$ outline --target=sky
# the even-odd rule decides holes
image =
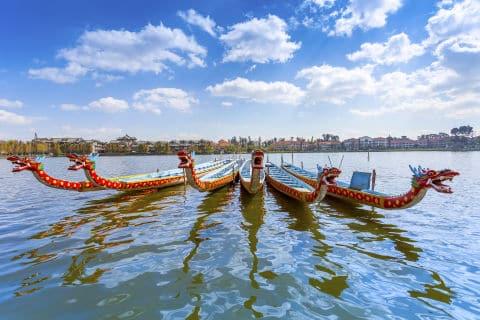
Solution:
[[[126,134],[149,140],[192,139],[217,139],[235,136],[270,137],[320,137],[322,133],[334,133],[342,139],[361,136],[417,136],[424,133],[449,132],[451,128],[466,124],[480,128],[480,0],[398,0],[196,1],[61,1],[19,0],[0,3],[0,139],[31,139],[36,131],[40,137],[80,137],[107,140]]]

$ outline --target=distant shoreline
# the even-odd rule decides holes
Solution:
[[[401,152],[476,152],[480,151],[480,149],[460,150],[455,150],[437,149],[433,148],[429,149],[423,148],[421,149],[397,149],[375,150],[336,150],[314,151],[265,151],[266,153],[273,154],[289,154],[294,153],[298,154],[305,153],[322,153],[320,154],[329,153],[368,153]],[[100,156],[118,157],[121,156],[175,156],[175,153],[163,154],[165,153],[133,153],[100,153]],[[231,154],[233,153],[195,153],[198,155],[214,155]],[[67,155],[46,155],[49,157],[64,157]],[[0,159],[5,159],[10,155],[0,154]],[[242,152],[241,154],[247,154],[250,152]],[[45,155],[43,154],[34,154],[34,156],[39,155]]]

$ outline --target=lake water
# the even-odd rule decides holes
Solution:
[[[189,187],[180,186],[149,193],[124,194],[111,191],[80,193],[51,189],[39,184],[29,172],[11,173],[10,163],[0,158],[0,319],[252,319],[257,318],[308,319],[317,318],[340,319],[480,319],[480,194],[479,190],[480,153],[419,152],[393,153],[371,153],[369,162],[366,153],[346,153],[342,167],[344,180],[348,181],[353,170],[377,170],[377,190],[392,193],[406,192],[410,185],[409,164],[439,169],[447,167],[462,173],[451,184],[455,193],[450,195],[430,191],[421,203],[409,210],[389,211],[355,206],[330,200],[308,205],[297,204],[266,186],[264,193],[252,197],[241,190],[239,185],[227,187],[212,193],[201,193]],[[133,156],[129,157],[100,157],[96,169],[105,176],[148,172],[176,167],[179,161],[173,156]],[[46,158],[46,171],[58,177],[83,180],[83,172],[67,172],[68,161],[64,158]],[[305,168],[315,168],[315,163],[328,164],[327,154],[297,154],[294,158],[296,165],[303,161]],[[342,154],[331,154],[332,162],[338,164]],[[280,163],[279,154],[269,156],[271,161]],[[198,163],[214,157],[197,156]]]

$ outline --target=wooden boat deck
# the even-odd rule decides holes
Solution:
[[[269,174],[273,179],[278,181],[284,184],[301,192],[310,192],[314,191],[314,188],[299,179],[288,173],[284,170],[279,167],[274,165],[270,163],[267,165]]]
[[[143,174],[137,174],[112,178],[110,179],[113,181],[124,182],[128,183],[129,182],[145,181],[154,180],[162,178],[179,176],[183,176],[183,169],[171,169],[169,170],[149,173]],[[223,160],[221,161],[214,161],[202,163],[196,166],[196,170],[200,172],[210,169],[214,167],[220,167],[228,163],[228,160]]]
[[[226,160],[228,163],[221,167],[215,170],[200,178],[200,180],[205,181],[214,181],[226,176],[229,174],[232,174],[232,170],[233,171],[235,175],[238,171],[239,166],[239,162],[236,160]]]

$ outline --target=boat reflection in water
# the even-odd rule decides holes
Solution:
[[[244,192],[240,192],[240,208],[243,219],[242,227],[247,233],[248,245],[251,256],[252,257],[250,271],[248,276],[250,281],[251,290],[256,293],[261,287],[256,279],[259,267],[259,259],[257,256],[257,250],[259,241],[257,235],[264,222],[264,215],[266,214],[266,210],[264,202],[264,194],[263,189],[254,195]],[[245,308],[251,311],[256,318],[263,317],[264,314],[254,309],[254,305],[257,300],[257,295],[253,294],[242,304]],[[265,277],[265,272],[263,274]]]
[[[194,305],[193,309],[185,319],[199,319],[202,304],[201,293],[205,290],[204,285],[204,275],[201,271],[193,273],[190,265],[197,255],[201,244],[209,238],[202,233],[219,225],[221,222],[208,223],[209,218],[214,214],[222,212],[224,207],[230,202],[233,197],[233,187],[228,186],[220,189],[214,192],[204,194],[204,198],[197,208],[197,215],[195,222],[190,230],[187,242],[191,242],[193,246],[183,260],[183,274],[176,281],[183,283],[183,286],[177,286],[178,290],[186,290],[190,301],[187,302]]]
[[[281,211],[288,213],[287,223],[289,222],[288,228],[298,231],[310,233],[311,237],[315,242],[315,246],[312,250],[312,254],[316,257],[320,259],[320,263],[314,265],[315,272],[318,272],[318,277],[309,277],[308,281],[311,286],[327,294],[338,298],[346,288],[348,288],[347,274],[341,270],[341,265],[329,259],[328,255],[332,250],[332,246],[325,242],[325,237],[321,231],[321,226],[309,206],[305,203],[289,201],[289,199],[272,189],[272,193]]]
[[[310,299],[344,299],[356,285],[350,265],[352,255],[359,254],[368,257],[368,261],[384,261],[392,276],[399,270],[413,279],[405,290],[406,294],[442,312],[437,302],[451,304],[454,294],[439,273],[425,268],[419,262],[423,250],[409,237],[406,231],[388,222],[380,212],[337,201],[309,204],[291,201],[271,188],[252,196],[237,187],[228,186],[209,193],[198,193],[180,186],[162,190],[158,192],[146,191],[116,194],[102,199],[88,201],[84,207],[54,223],[47,229],[36,233],[31,238],[42,244],[13,258],[29,265],[30,275],[23,278],[16,292],[17,296],[31,295],[43,287],[55,287],[58,281],[68,287],[99,283],[105,278],[118,277],[120,282],[128,283],[129,279],[142,283],[145,291],[160,292],[155,301],[157,308],[168,314],[196,320],[211,311],[210,300],[220,285],[235,284],[240,288],[238,302],[244,313],[259,318],[267,314],[279,298],[296,301],[297,295],[289,289],[299,287],[307,291]],[[231,241],[229,233],[240,225],[244,232],[247,260],[243,258],[242,251],[224,253],[247,263],[244,285],[243,279],[233,277],[228,268],[223,269],[215,265],[215,251],[218,241]],[[276,269],[268,254],[268,250],[288,251],[288,248],[276,247],[282,241],[271,234],[260,233],[263,228],[284,228],[298,245],[288,253],[301,258],[294,275]],[[328,219],[339,221],[338,226],[344,227],[355,241],[343,241],[335,237],[325,224]],[[169,223],[175,223],[178,213],[186,224],[179,227],[181,234],[174,235],[165,243],[162,239]],[[151,223],[157,230],[149,245],[136,238]],[[133,270],[134,277],[123,279],[121,271],[114,270],[117,265],[122,268],[125,263],[127,272],[136,264],[141,271]],[[276,220],[273,226],[265,224],[266,218]],[[143,253],[153,256],[152,261],[142,257]],[[149,288],[152,280],[158,287]],[[217,272],[219,276],[212,276],[211,271]],[[305,282],[299,281],[304,276]]]
[[[413,262],[418,262],[422,249],[414,244],[417,242],[406,235],[407,231],[400,228],[393,224],[382,222],[386,217],[373,208],[369,210],[364,206],[356,206],[346,202],[327,200],[322,204],[318,204],[319,210],[336,219],[340,219],[349,220],[345,224],[360,241],[354,245],[343,245],[350,249],[372,258],[401,264],[419,279],[431,278],[431,282],[428,283],[422,282],[422,290],[409,290],[408,292],[411,297],[417,298],[432,307],[434,307],[426,299],[434,300],[448,304],[452,303],[453,293],[452,289],[448,287],[438,272],[418,266]],[[369,243],[379,242],[390,241],[394,244],[394,248],[404,257],[398,257],[372,251],[372,246],[368,246]]]
[[[85,207],[77,209],[75,214],[65,217],[55,223],[48,229],[35,234],[30,238],[35,240],[50,239],[50,243],[15,256],[12,260],[27,259],[23,264],[35,265],[49,262],[53,264],[55,259],[60,258],[66,254],[71,254],[71,261],[62,276],[64,285],[88,284],[97,283],[107,269],[97,268],[87,274],[87,266],[95,260],[99,255],[108,249],[123,245],[127,245],[135,240],[128,231],[121,234],[121,240],[108,240],[111,238],[118,237],[123,229],[134,228],[146,224],[155,222],[160,211],[162,200],[175,196],[184,194],[184,187],[176,187],[160,191],[146,190],[115,194],[105,198],[89,201]],[[25,278],[16,292],[17,296],[32,293],[42,288],[40,283],[51,278],[50,275],[39,278],[37,273],[33,273],[30,277]],[[64,242],[69,242],[68,238],[86,227],[90,228],[89,234],[80,246],[69,247],[65,249],[59,248],[54,244],[61,238],[65,238]]]

